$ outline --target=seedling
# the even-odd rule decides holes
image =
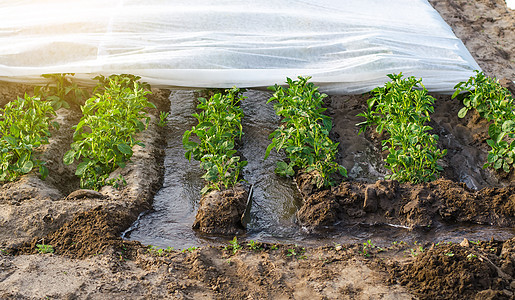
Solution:
[[[195,250],[199,248],[197,247],[188,247],[190,248],[186,248],[182,250],[181,249],[181,253],[184,253],[189,252],[191,253]]]
[[[303,247],[299,249],[298,250],[296,245],[294,248],[291,248],[287,249],[287,253],[286,256],[290,257],[294,257],[298,259],[306,259],[307,257],[307,256],[303,254],[306,252],[305,248]]]
[[[164,127],[166,126],[168,121],[167,120],[168,115],[169,117],[169,112],[162,112],[164,111],[160,112],[160,120],[158,124],[159,127]]]
[[[52,245],[40,244],[36,244],[37,249],[38,253],[43,254],[50,253],[54,253],[54,249]]]
[[[297,256],[296,250],[294,248],[291,248],[287,249],[287,251],[288,253],[285,255],[290,256]]]
[[[360,253],[365,257],[370,257],[370,250],[376,248],[376,247],[370,239],[363,243],[362,251]],[[382,247],[381,250],[382,251],[383,251]]]
[[[471,253],[467,255],[467,259],[470,260],[474,260],[472,259],[477,258],[477,255]]]
[[[237,240],[237,237],[235,236],[233,240],[228,243],[230,244],[226,246],[225,245],[224,250],[229,251],[231,251],[233,255],[237,253],[242,247],[241,244],[240,246]]]
[[[255,240],[250,240],[247,244],[247,245],[251,250],[258,251],[262,250],[261,244],[258,242],[253,241]]]
[[[455,254],[451,251],[447,252],[443,254],[449,257],[453,257]]]
[[[340,244],[334,243],[334,247],[336,251],[339,251],[343,249],[342,245]]]

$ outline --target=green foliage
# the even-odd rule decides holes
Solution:
[[[376,132],[381,133],[384,129],[390,137],[382,142],[383,150],[388,150],[389,154],[386,159],[386,168],[390,169],[393,174],[386,177],[403,182],[410,182],[417,183],[435,180],[443,168],[436,163],[448,152],[437,148],[438,136],[427,133],[433,128],[424,124],[430,121],[430,113],[434,112],[433,104],[435,99],[428,94],[420,79],[413,77],[402,79],[402,73],[397,75],[391,74],[387,75],[392,81],[371,91],[372,97],[367,100],[367,111],[358,115],[367,119],[363,122],[356,125],[361,126],[359,133],[364,132],[369,125],[376,125]]]
[[[296,82],[287,77],[288,89],[277,85],[268,88],[275,92],[268,102],[277,101],[274,105],[275,113],[283,118],[281,126],[269,135],[272,140],[266,151],[265,160],[274,147],[278,152],[283,148],[290,163],[281,161],[277,163],[276,173],[283,176],[291,176],[295,174],[294,168],[298,168],[315,175],[313,179],[317,187],[328,186],[336,182],[330,176],[337,172],[346,177],[346,169],[342,166],[338,165],[334,160],[337,153],[338,143],[334,143],[328,136],[332,126],[331,118],[322,114],[327,108],[322,108],[323,100],[327,95],[320,93],[313,83],[308,83],[309,77],[304,78],[299,76]]]
[[[34,95],[42,100],[50,102],[55,111],[61,108],[70,108],[70,105],[80,106],[84,103],[84,99],[88,98],[87,92],[82,89],[68,77],[65,76],[69,75],[73,76],[75,73],[65,73],[61,74],[43,74],[42,77],[50,79],[49,83],[43,87],[39,86],[34,89]]]
[[[305,259],[308,257],[304,254],[306,253],[306,249],[304,247],[300,247],[296,245],[295,246],[295,247],[287,249],[287,253],[286,256],[289,257],[294,257],[298,259]]]
[[[136,81],[132,81],[121,76],[110,76],[102,91],[86,101],[85,105],[81,107],[83,116],[78,124],[74,126],[74,140],[69,151],[64,155],[64,164],[71,164],[76,160],[80,160],[75,174],[81,178],[81,188],[98,189],[107,184],[118,184],[122,178],[107,180],[110,173],[119,167],[124,168],[133,155],[132,146],[137,145],[144,147],[143,143],[134,139],[134,135],[146,129],[150,121],[146,108],[155,108],[155,105],[148,101],[146,95],[151,92],[146,90]]]
[[[188,247],[190,248],[186,248],[182,250],[181,249],[181,253],[187,253],[187,252],[191,253],[197,249],[199,248],[197,247]]]
[[[135,75],[129,74],[114,74],[107,77],[103,76],[104,75],[99,75],[93,78],[99,82],[95,88],[94,91],[95,94],[104,92],[106,88],[110,86],[112,82],[116,82],[119,85],[120,89],[129,88],[131,89],[134,88],[135,84],[140,88],[147,91],[151,91],[151,86],[145,82],[140,82],[141,77]]]
[[[50,120],[56,115],[50,103],[44,102],[37,98],[26,95],[22,98],[7,103],[4,108],[0,108],[0,182],[11,181],[15,180],[20,176],[28,173],[35,168],[39,168],[39,172],[43,180],[48,174],[48,170],[45,166],[45,163],[35,157],[34,152],[39,147],[44,144],[48,144],[48,140],[51,127],[58,127],[57,123]]]
[[[158,124],[159,127],[165,127],[167,124],[167,117],[169,116],[169,112],[162,112],[164,111],[160,112],[160,120]]]
[[[199,98],[200,104],[196,107],[202,111],[193,115],[198,121],[198,125],[194,126],[191,130],[185,132],[183,136],[183,145],[186,150],[185,157],[191,161],[191,157],[200,162],[200,166],[207,171],[202,177],[209,183],[202,190],[202,195],[212,190],[221,190],[223,187],[228,188],[241,181],[240,177],[240,173],[243,167],[247,165],[247,161],[240,161],[240,157],[234,155],[238,152],[235,149],[235,139],[240,139],[243,134],[241,122],[243,117],[243,113],[238,103],[247,97],[240,96],[240,89],[234,88],[227,91],[225,95],[218,93],[212,96],[209,100],[205,98]],[[192,135],[196,136],[200,142],[195,142],[190,139]]]
[[[263,249],[261,245],[262,244],[253,240],[250,240],[247,244],[247,245],[250,249],[255,251],[259,251]]]
[[[154,256],[164,256],[173,252],[174,250],[174,248],[172,247],[168,247],[164,249],[155,247],[151,245],[149,245],[147,250],[147,254],[148,253]]]
[[[497,170],[502,168],[506,172],[510,172],[510,170],[515,164],[515,106],[513,97],[508,90],[500,85],[497,79],[485,76],[482,72],[476,71],[476,76],[472,77],[466,82],[460,82],[455,87],[456,91],[453,95],[453,98],[459,97],[463,102],[464,106],[457,115],[461,118],[465,117],[468,111],[474,109],[478,112],[480,116],[491,122],[488,131],[490,139],[486,141],[491,148],[487,158],[487,162],[484,167],[492,167]],[[460,94],[465,91],[468,93]]]
[[[226,246],[225,245],[224,250],[233,252],[232,253],[232,254],[236,254],[240,249],[241,251],[242,246],[238,244],[237,238],[236,236],[228,243],[230,244]]]
[[[52,245],[40,244],[36,244],[37,249],[38,253],[43,254],[50,253],[54,253],[54,249]]]

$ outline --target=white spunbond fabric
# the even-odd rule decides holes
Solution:
[[[138,75],[153,86],[168,87],[264,87],[284,82],[287,77],[308,76],[326,92],[351,94],[366,92],[388,81],[387,74],[401,72],[423,78],[423,83],[429,90],[437,92],[452,92],[455,84],[474,75],[473,70],[480,69],[463,44],[426,0],[316,0],[258,0],[254,1],[210,0],[169,1],[105,0],[42,0],[8,1],[0,0],[0,80],[40,83],[45,81],[39,75],[50,73],[76,73],[76,78],[88,81],[97,74],[107,75],[125,73]]]

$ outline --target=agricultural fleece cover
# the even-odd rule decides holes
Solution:
[[[368,91],[388,80],[387,74],[401,72],[423,78],[423,84],[431,91],[452,92],[455,83],[468,79],[479,67],[463,44],[426,0],[280,0],[233,1],[221,0],[158,1],[112,0],[0,0],[0,80],[37,83],[45,82],[39,75],[49,73],[75,73],[79,81],[88,82],[97,74],[107,75],[125,73],[138,75],[153,86],[170,87],[263,87],[285,82],[286,77],[309,76],[327,93],[359,93]]]

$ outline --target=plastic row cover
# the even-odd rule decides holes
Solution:
[[[383,84],[388,80],[385,74],[401,72],[423,78],[424,85],[432,91],[451,92],[457,82],[468,79],[479,66],[435,10],[424,0],[280,0],[239,1],[223,0],[156,1],[116,0],[40,0],[10,1],[0,0],[0,80],[41,83],[40,74],[74,72],[78,78],[89,80],[97,74],[129,73],[141,76],[153,86],[208,87],[262,87],[284,82],[286,77],[309,76],[327,93],[361,93]]]

